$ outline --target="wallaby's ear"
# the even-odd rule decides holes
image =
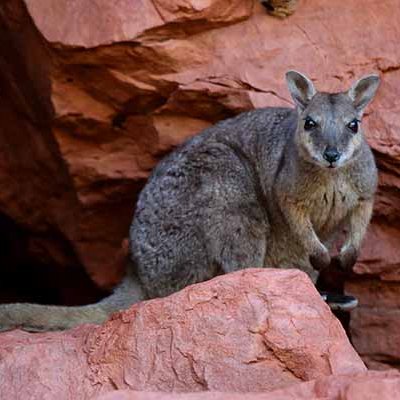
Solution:
[[[361,112],[370,102],[374,97],[380,83],[380,79],[378,75],[374,74],[360,78],[361,79],[354,83],[347,93],[353,102],[354,107]]]
[[[315,95],[316,91],[313,84],[310,79],[305,76],[297,71],[291,70],[286,73],[286,79],[288,88],[291,95],[296,104],[302,109],[306,108],[313,96]]]

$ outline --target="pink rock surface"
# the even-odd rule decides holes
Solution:
[[[146,392],[120,391],[111,392],[105,395],[100,396],[96,400],[341,400],[363,400],[370,399],[391,400],[400,397],[400,373],[393,371],[383,373],[373,372],[367,372],[362,374],[342,376],[333,376],[320,378],[310,382],[294,385],[287,388],[266,393],[249,393],[245,394],[213,392],[191,393],[180,394],[174,393]]]
[[[215,278],[207,282],[189,287],[169,297],[140,303],[125,312],[117,313],[101,327],[87,325],[62,333],[32,334],[16,331],[0,334],[0,397],[17,399],[85,399],[116,389],[129,389],[141,391],[171,391],[186,392],[211,390],[216,391],[249,392],[269,391],[333,374],[362,373],[367,369],[350,344],[342,327],[322,300],[307,276],[298,270],[268,270],[251,269]]]

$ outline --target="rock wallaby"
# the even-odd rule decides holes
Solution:
[[[377,182],[377,171],[373,156],[363,134],[362,119],[364,109],[374,96],[379,84],[379,76],[369,75],[354,83],[348,91],[340,93],[317,92],[308,77],[290,70],[286,75],[287,85],[297,108],[267,108],[250,111],[216,124],[189,140],[161,161],[153,171],[139,198],[130,232],[131,266],[124,281],[111,296],[96,304],[77,307],[65,307],[24,304],[9,304],[0,306],[0,326],[2,330],[17,327],[33,331],[65,329],[84,322],[102,323],[111,312],[125,308],[142,299],[166,296],[191,284],[246,267],[300,268],[315,282],[319,270],[327,268],[331,262],[330,248],[337,234],[347,227],[347,236],[335,261],[344,270],[350,269],[354,264],[371,215]]]

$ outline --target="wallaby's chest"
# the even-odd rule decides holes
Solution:
[[[327,232],[333,230],[348,215],[349,211],[355,207],[359,200],[359,196],[350,182],[344,178],[338,176],[338,178],[318,187],[311,193],[309,206],[311,222],[316,232]]]

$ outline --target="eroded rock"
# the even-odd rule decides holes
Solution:
[[[19,399],[84,399],[116,389],[126,389],[142,391],[168,391],[189,392],[197,391],[258,392],[269,391],[333,374],[349,374],[362,372],[367,369],[350,344],[342,327],[321,298],[306,274],[296,270],[250,269],[218,277],[210,281],[191,286],[169,297],[139,303],[127,311],[115,314],[102,326],[82,326],[63,333],[31,334],[19,331],[0,334],[0,397]]]
[[[213,392],[201,393],[186,393],[185,394],[150,392],[115,391],[97,398],[96,400],[229,400],[322,400],[359,400],[372,399],[391,400],[400,396],[400,373],[392,371],[383,373],[374,372],[370,372],[354,375],[325,377],[306,383],[294,385],[284,389],[262,394],[250,393],[246,394]]]

